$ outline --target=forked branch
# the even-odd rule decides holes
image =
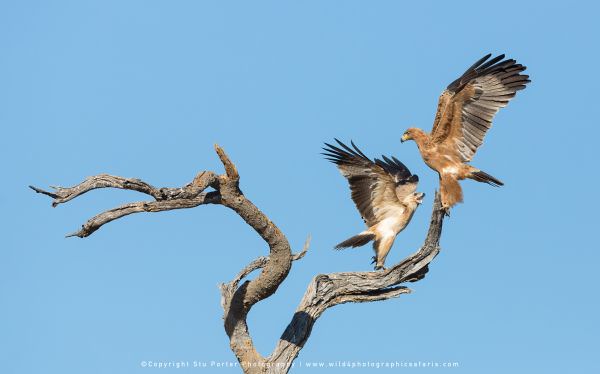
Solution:
[[[154,200],[129,203],[103,212],[88,220],[80,230],[67,236],[87,237],[107,223],[133,213],[162,211],[197,207],[206,204],[220,204],[233,210],[262,237],[269,247],[269,255],[257,258],[240,271],[232,281],[221,285],[221,302],[224,312],[224,328],[230,340],[230,346],[245,373],[286,373],[311,334],[314,323],[326,309],[339,304],[351,302],[366,302],[389,299],[411,291],[401,283],[422,279],[428,270],[428,265],[439,252],[439,241],[444,217],[440,207],[440,200],[437,193],[430,225],[425,242],[419,251],[384,272],[355,272],[324,274],[315,276],[309,285],[291,321],[283,333],[275,349],[270,356],[264,357],[256,349],[251,338],[246,320],[249,312],[254,304],[272,295],[287,276],[293,261],[301,259],[307,252],[310,241],[309,236],[301,252],[293,255],[287,239],[277,226],[249,200],[243,194],[239,188],[239,175],[236,167],[221,147],[215,144],[215,149],[225,169],[225,173],[220,175],[210,171],[202,171],[188,184],[179,188],[157,188],[139,179],[131,179],[103,174],[90,177],[74,187],[54,187],[52,192],[30,186],[35,192],[53,197],[53,207],[71,200],[96,188],[113,188],[133,190],[149,195]],[[242,282],[249,274],[257,270],[262,270],[255,279]],[[213,191],[204,191],[210,187]]]

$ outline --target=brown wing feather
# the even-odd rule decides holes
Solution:
[[[525,88],[530,81],[528,75],[520,74],[527,68],[511,59],[503,60],[504,54],[487,61],[492,55],[487,55],[472,66],[460,77],[449,85],[439,98],[438,109],[431,134],[434,143],[439,144],[443,143],[453,148],[464,163],[470,161],[483,142],[486,133],[491,127],[494,116],[500,108],[505,107],[518,91]]]
[[[357,146],[352,143],[353,150],[335,138],[338,146],[325,143],[323,155],[329,160],[336,164],[344,177],[348,180],[351,191],[351,197],[364,220],[369,227],[377,223],[385,212],[387,207],[402,205],[398,197],[403,195],[395,193],[399,188],[402,193],[411,189],[413,193],[418,182],[418,176],[411,174],[407,167],[395,158],[390,159],[383,156],[384,161],[379,160],[371,161]]]
[[[404,164],[394,157],[390,159],[382,154],[383,161],[375,158],[375,163],[380,166],[392,176],[394,181],[395,189],[386,189],[386,193],[393,194],[389,199],[393,200],[394,197],[401,202],[409,195],[415,192],[418,184],[419,179],[417,175],[412,175],[408,169]]]
[[[446,90],[442,92],[439,98],[438,103],[436,114],[431,134],[434,139],[444,139],[448,134],[449,126],[446,125],[448,121],[448,117],[452,109],[451,108],[453,105],[452,98],[454,94]]]

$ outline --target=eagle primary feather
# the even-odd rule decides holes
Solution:
[[[522,74],[526,67],[511,59],[504,60],[504,54],[490,59],[490,53],[473,64],[457,79],[450,83],[440,96],[432,130],[429,134],[418,128],[409,128],[402,137],[402,141],[411,140],[415,141],[426,164],[439,173],[442,206],[447,210],[457,203],[462,201],[462,190],[458,181],[467,178],[497,186],[504,185],[501,181],[486,173],[468,164],[482,144],[487,131],[491,128],[493,118],[500,108],[505,107],[512,98],[530,82],[528,75]]]
[[[412,174],[404,164],[394,157],[390,158],[382,156],[383,160],[377,159],[372,161],[351,141],[352,148],[336,139],[337,146],[325,143],[324,151],[325,158],[335,163],[342,174],[348,181],[351,192],[351,197],[367,226],[366,230],[338,244],[335,249],[363,246],[374,239],[374,245],[376,269],[382,269],[387,255],[398,233],[402,231],[410,221],[417,207],[421,203],[424,193],[415,193],[418,182],[418,176]]]

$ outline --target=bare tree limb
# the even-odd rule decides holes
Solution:
[[[123,205],[119,207],[108,210],[97,215],[88,220],[79,231],[66,235],[66,237],[76,236],[82,238],[90,235],[102,226],[107,223],[133,213],[148,212],[158,212],[179,209],[192,208],[204,204],[218,204],[220,198],[218,192],[210,192],[201,194],[192,198],[179,199],[156,201],[136,202]]]
[[[156,201],[136,202],[123,205],[98,214],[86,222],[79,231],[67,235],[67,237],[77,236],[82,238],[90,235],[106,223],[134,213],[147,212],[157,212],[178,209],[191,208],[204,204],[214,204],[219,203],[219,194],[215,192],[201,194],[208,186],[216,184],[217,178],[213,172],[204,171],[198,174],[192,182],[181,188],[162,188],[158,189],[139,179],[131,179],[105,174],[89,177],[76,186],[66,188],[62,187],[53,187],[55,192],[49,192],[33,186],[28,186],[35,191],[54,198],[53,207],[71,200],[89,191],[100,188],[114,188],[132,190],[147,194],[154,197]]]
[[[294,261],[301,259],[305,256],[310,246],[311,238],[312,240],[311,235],[308,235],[303,246],[303,248],[300,253],[293,254],[292,259]]]
[[[51,187],[56,191],[51,192],[32,186],[28,186],[36,192],[49,196],[53,198],[52,206],[55,207],[60,204],[65,203],[85,193],[95,189],[104,188],[116,188],[137,191],[154,197],[156,201],[169,200],[178,198],[182,199],[197,196],[198,194],[216,181],[216,175],[212,172],[205,171],[198,174],[190,184],[180,188],[156,188],[140,179],[126,178],[104,174],[89,177],[79,184],[75,186],[66,188],[58,186]]]
[[[220,204],[233,210],[262,237],[269,247],[269,255],[259,257],[242,269],[231,281],[220,285],[225,330],[230,340],[230,346],[245,373],[286,373],[311,334],[314,324],[326,309],[341,304],[351,302],[369,302],[394,298],[412,291],[401,284],[422,279],[428,271],[428,265],[440,251],[439,244],[444,216],[441,207],[439,194],[436,194],[429,230],[424,243],[420,250],[384,272],[348,272],[317,275],[312,279],[295,313],[270,356],[264,357],[256,350],[250,335],[246,320],[249,312],[254,304],[272,295],[287,276],[293,262],[304,257],[310,245],[310,235],[307,239],[301,252],[292,254],[288,240],[276,225],[249,200],[245,197],[239,188],[239,174],[235,165],[220,146],[215,145],[215,150],[225,168],[225,174],[218,175],[210,171],[201,172],[188,184],[179,188],[156,188],[140,179],[131,179],[103,174],[86,178],[82,183],[72,187],[53,187],[53,193],[30,185],[34,191],[52,197],[53,207],[71,200],[96,188],[117,188],[137,191],[152,196],[154,201],[133,202],[101,213],[87,221],[80,230],[67,236],[87,237],[107,223],[133,213],[162,211],[189,208],[207,204]],[[250,273],[262,269],[255,279],[243,281]],[[204,192],[209,187],[215,191]]]
[[[271,250],[267,260],[260,263],[262,270],[256,279],[244,282],[239,288],[238,283],[245,275],[243,270],[233,282],[221,286],[222,304],[224,311],[224,322],[226,332],[230,339],[230,346],[240,363],[254,363],[260,367],[266,361],[257,351],[251,339],[246,321],[246,316],[254,304],[272,295],[287,276],[291,267],[292,259],[291,249],[288,240],[276,225],[242,194],[239,188],[239,173],[222,148],[217,145],[215,147],[227,173],[218,177],[218,189],[221,195],[221,204],[233,210],[265,240]],[[256,268],[259,264],[255,262],[250,268]]]
[[[214,145],[215,150],[224,166],[226,172],[226,176],[231,180],[229,181],[235,182],[239,181],[239,175],[237,169],[221,147],[217,144]]]

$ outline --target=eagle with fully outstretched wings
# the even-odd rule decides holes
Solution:
[[[352,142],[352,149],[335,138],[338,146],[325,143],[324,151],[325,158],[335,163],[342,174],[348,181],[351,191],[351,196],[367,227],[364,231],[336,245],[336,249],[362,246],[373,240],[375,270],[384,269],[384,263],[397,235],[408,225],[416,209],[421,202],[425,194],[416,192],[418,181],[418,176],[412,174],[404,164],[394,157],[390,158],[382,156],[383,160],[376,159],[372,161]]]
[[[502,182],[490,175],[468,164],[482,144],[487,131],[491,128],[493,118],[500,108],[505,107],[512,98],[530,82],[528,75],[520,74],[527,68],[512,59],[505,59],[503,54],[493,58],[488,54],[476,62],[461,76],[450,84],[440,97],[432,130],[429,134],[418,128],[409,128],[403,135],[400,141],[414,140],[425,163],[439,174],[442,207],[448,212],[451,207],[463,200],[462,190],[458,181],[466,178],[496,186],[503,186]]]

